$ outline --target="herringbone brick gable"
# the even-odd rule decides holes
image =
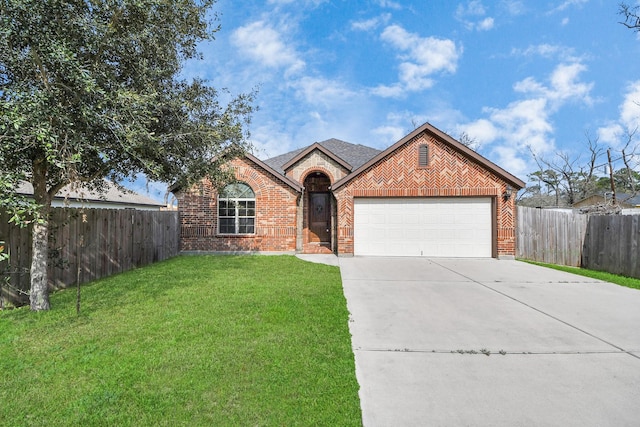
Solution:
[[[513,255],[515,248],[515,207],[512,199],[504,200],[502,196],[508,183],[486,168],[448,144],[427,133],[422,133],[374,164],[334,192],[338,206],[338,248],[341,253],[353,253],[353,198],[358,197],[472,197],[485,196],[493,198],[495,205],[497,250],[497,255]],[[429,162],[427,167],[419,167],[419,146],[425,144],[429,147]]]

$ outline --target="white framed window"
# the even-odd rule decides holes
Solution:
[[[255,194],[249,185],[244,183],[238,182],[227,185],[219,194],[218,201],[218,233],[230,235],[246,235],[255,233]]]

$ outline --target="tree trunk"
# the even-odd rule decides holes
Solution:
[[[31,276],[30,299],[30,308],[35,311],[48,310],[50,309],[48,286],[47,268],[48,252],[48,237],[49,231],[48,224],[48,220],[46,217],[34,222],[33,226],[32,241],[32,259],[30,272]]]
[[[38,159],[33,162],[33,173],[32,182],[34,190],[34,198],[36,202],[40,207],[33,223],[32,240],[32,257],[30,273],[30,308],[35,311],[50,310],[47,269],[48,253],[49,215],[51,203],[51,198],[47,190],[47,171],[46,160],[42,159]]]

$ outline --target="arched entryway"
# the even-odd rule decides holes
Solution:
[[[305,194],[306,192],[304,223],[304,246],[303,251],[306,253],[332,253],[332,230],[333,226],[332,215],[332,198],[329,189],[331,182],[329,177],[321,171],[312,172],[305,178],[304,182]]]

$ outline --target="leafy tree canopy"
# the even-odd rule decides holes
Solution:
[[[218,177],[223,157],[221,151],[246,148],[243,125],[251,111],[252,94],[237,97],[224,107],[219,103],[217,91],[200,80],[188,82],[178,78],[183,61],[197,56],[196,46],[199,41],[211,38],[217,29],[207,23],[207,13],[214,1],[171,0],[0,0],[0,159],[4,183],[26,178],[37,187],[46,183],[47,195],[51,196],[65,184],[76,181],[94,182],[97,186],[105,176],[117,182],[142,171],[152,179],[187,184],[207,174]]]
[[[225,181],[225,160],[247,149],[245,126],[252,111],[253,94],[240,95],[222,105],[217,90],[200,80],[189,81],[179,78],[185,60],[198,57],[197,43],[212,38],[217,29],[208,20],[215,0],[0,0],[0,204],[17,214],[31,214],[37,220],[34,224],[31,276],[31,305],[33,310],[48,309],[46,278],[48,214],[52,197],[66,184],[80,182],[99,188],[105,176],[116,182],[142,172],[152,179],[186,186],[207,175],[215,182]],[[30,181],[34,188],[34,203],[25,205],[13,191],[20,180]]]

